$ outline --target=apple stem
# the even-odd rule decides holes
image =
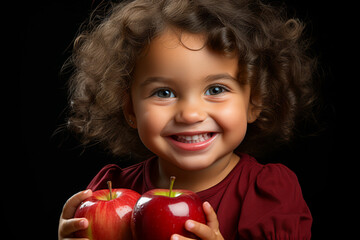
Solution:
[[[169,197],[171,197],[173,187],[176,177],[175,176],[171,176],[170,179],[170,184],[169,193]]]
[[[112,194],[112,182],[111,181],[107,181],[108,189],[109,187],[110,196],[110,200],[112,200],[113,199]]]

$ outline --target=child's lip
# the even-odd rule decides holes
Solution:
[[[175,136],[173,135],[180,136],[191,136],[204,134],[211,133],[215,133],[212,131],[188,131],[184,132],[179,132],[166,135],[169,136]]]
[[[186,151],[198,151],[203,150],[208,148],[216,138],[218,134],[214,132],[206,131],[198,131],[196,132],[182,132],[174,134],[167,136],[167,138],[172,145],[181,150]]]

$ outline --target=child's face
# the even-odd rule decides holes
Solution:
[[[237,57],[230,58],[211,51],[206,47],[197,51],[187,49],[200,49],[204,44],[204,36],[183,33],[182,41],[186,48],[179,42],[178,36],[168,30],[152,41],[145,56],[138,60],[135,71],[133,84],[131,90],[131,97],[132,103],[125,114],[135,122],[140,137],[144,144],[162,160],[184,170],[200,170],[208,167],[220,159],[233,154],[233,150],[240,144],[246,133],[247,123],[257,119],[252,112],[252,107],[249,103],[250,90],[249,86],[240,85],[236,79],[238,72],[238,61]]]

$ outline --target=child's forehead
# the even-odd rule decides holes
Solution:
[[[226,69],[231,68],[238,65],[238,57],[236,56],[230,57],[223,54],[212,51],[206,45],[207,38],[205,34],[194,34],[177,30],[169,29],[164,31],[151,41],[142,57],[139,58],[136,65],[136,69],[151,71],[162,70],[170,71],[173,69],[177,71],[194,69],[196,69],[190,65],[197,65],[199,71],[206,70],[202,68],[206,64],[208,68],[221,69]]]
[[[180,47],[185,47],[186,49],[193,50],[193,51],[200,50],[205,47],[207,38],[208,37],[204,34],[200,34],[202,33],[195,34],[180,30],[181,29],[171,28],[167,28],[162,32],[150,42],[150,47],[152,47],[171,48],[169,49]]]

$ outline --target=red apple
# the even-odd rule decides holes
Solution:
[[[75,233],[75,237],[82,238],[88,238],[91,240],[125,240],[132,239],[130,224],[130,220],[133,208],[135,204],[140,197],[140,194],[130,189],[111,189],[111,182],[109,185],[109,189],[100,190],[93,192],[93,195],[82,202],[77,209],[74,218],[85,218],[90,222],[87,230],[79,231]]]
[[[172,234],[179,234],[186,237],[193,238],[197,238],[196,236],[185,229],[185,225],[186,220],[191,219],[204,224],[206,223],[204,213],[202,207],[202,202],[196,193],[188,190],[172,190],[173,183],[175,179],[172,177],[170,189],[154,189],[147,192],[142,195],[137,202],[133,210],[131,221],[131,227],[134,239],[139,240],[169,240]]]

